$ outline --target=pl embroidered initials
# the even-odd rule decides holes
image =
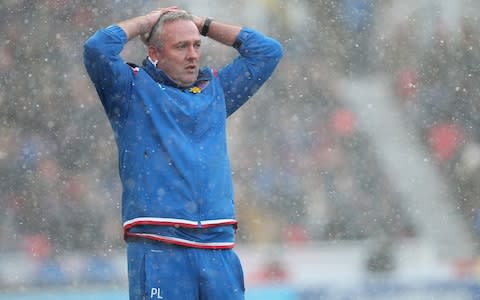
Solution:
[[[162,297],[160,288],[151,288],[151,293],[150,298],[153,299],[163,299],[163,295]]]

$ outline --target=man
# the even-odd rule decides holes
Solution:
[[[156,9],[143,16],[136,17],[98,31],[85,42],[84,63],[97,91],[115,134],[119,157],[119,170],[123,188],[122,201],[122,214],[127,248],[130,299],[163,299],[168,300],[191,299],[244,299],[244,285],[241,265],[233,249],[236,224],[234,208],[231,173],[227,151],[226,134],[226,119],[250,98],[269,77],[283,55],[280,44],[254,30],[192,15],[176,7]],[[235,47],[240,55],[232,62],[218,71],[199,67],[201,34],[225,45]],[[124,63],[119,54],[127,42],[139,35],[148,48],[148,56],[142,67]]]

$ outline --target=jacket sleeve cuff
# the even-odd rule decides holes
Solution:
[[[111,36],[118,37],[121,41],[123,43],[127,43],[128,41],[128,40],[127,36],[124,30],[119,26],[115,24],[116,25],[111,25],[105,28],[103,31],[107,34]]]
[[[250,34],[252,33],[252,29],[246,28],[242,28],[235,41],[232,46],[233,47],[238,50],[240,50],[240,49],[243,44],[247,39]]]

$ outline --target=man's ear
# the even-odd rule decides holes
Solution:
[[[148,48],[148,54],[151,59],[156,62],[157,61],[160,59],[159,51],[158,50],[155,46],[151,45],[149,45]]]

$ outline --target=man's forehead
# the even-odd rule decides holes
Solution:
[[[187,20],[177,20],[164,24],[162,32],[163,37],[164,41],[178,42],[179,41],[186,40],[190,41],[191,40],[200,40],[200,35],[196,26],[193,21]]]

